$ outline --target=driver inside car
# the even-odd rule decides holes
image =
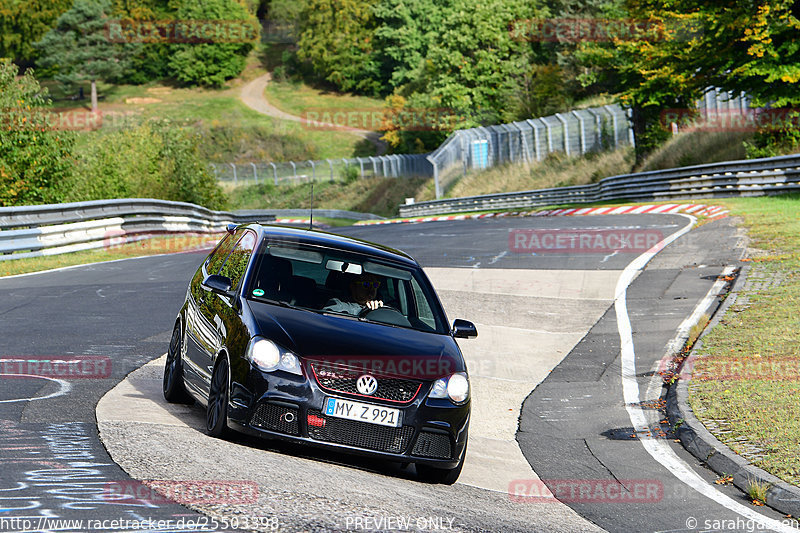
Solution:
[[[357,316],[366,309],[374,310],[384,306],[383,301],[376,299],[377,290],[380,286],[380,282],[376,276],[368,273],[353,277],[348,286],[350,295],[352,302],[343,301],[338,298],[332,298],[323,309],[329,311],[351,314]]]

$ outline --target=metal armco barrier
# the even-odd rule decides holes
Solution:
[[[665,201],[675,199],[690,199],[774,195],[800,190],[800,155],[709,164],[665,170],[615,176],[604,179],[595,184],[536,190],[521,192],[493,194],[444,200],[435,200],[400,206],[400,215],[404,217],[434,215],[461,212],[497,210],[502,209],[521,209],[545,206],[613,201]]]
[[[134,237],[138,235],[194,232],[201,233],[221,233],[229,223],[274,222],[277,217],[308,218],[310,210],[256,210],[233,212],[213,211],[194,204],[151,199],[121,199],[59,204],[0,208],[0,261],[72,252],[103,247],[124,237]],[[347,218],[359,220],[380,219],[375,215],[338,210],[314,210],[316,217]]]

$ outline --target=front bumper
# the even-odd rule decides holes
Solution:
[[[265,373],[252,368],[242,383],[232,382],[229,421],[231,427],[252,435],[291,441],[351,454],[367,456],[405,463],[419,463],[445,469],[456,467],[466,445],[470,412],[470,402],[457,407],[448,400],[426,399],[430,384],[426,382],[412,402],[400,405],[379,400],[371,401],[321,389],[314,379],[279,372]],[[323,403],[329,396],[400,409],[402,413],[402,425],[396,428],[324,415]]]

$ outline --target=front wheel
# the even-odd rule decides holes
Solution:
[[[174,328],[167,355],[162,385],[163,396],[169,403],[191,403],[192,400],[186,390],[183,379],[183,369],[181,355],[182,345],[181,328],[179,323]]]
[[[451,485],[454,484],[460,475],[465,461],[467,447],[466,442],[458,464],[455,468],[449,469],[443,469],[421,464],[416,464],[417,475],[420,480],[432,483]]]
[[[224,358],[224,356],[220,356],[222,360],[216,367],[212,376],[207,409],[207,433],[214,437],[221,438],[225,436],[228,430],[227,423],[228,397],[228,379],[229,371],[227,362]]]

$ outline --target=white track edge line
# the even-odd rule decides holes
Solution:
[[[640,441],[647,452],[679,480],[699,493],[732,511],[752,521],[761,528],[767,528],[776,531],[797,533],[797,530],[777,520],[766,517],[725,495],[706,482],[663,441],[653,437],[646,437],[647,427],[647,419],[645,413],[638,405],[640,401],[638,383],[636,379],[635,356],[630,319],[627,312],[626,300],[628,287],[637,273],[655,256],[657,252],[691,230],[697,219],[689,215],[680,215],[689,219],[689,223],[641,255],[626,267],[617,284],[615,308],[620,338],[622,387],[625,406],[635,431],[641,433]]]

